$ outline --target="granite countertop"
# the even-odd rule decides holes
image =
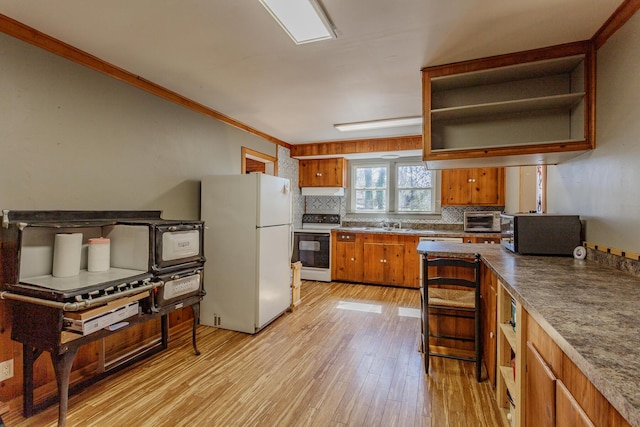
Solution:
[[[391,234],[398,234],[414,236],[443,237],[467,237],[471,236],[478,237],[500,237],[500,233],[496,232],[492,233],[488,232],[466,232],[459,230],[441,230],[427,229],[393,228],[371,227],[356,227],[350,226],[348,227],[342,227],[334,229],[333,230],[340,232],[370,233]]]
[[[570,257],[528,256],[514,254],[500,245],[468,244],[426,241],[419,243],[418,252],[438,256],[458,256],[471,257],[476,253],[480,253],[483,261],[498,277],[508,290],[512,294],[604,396],[632,426],[640,426],[640,315],[640,279],[634,276],[589,260],[576,260]]]

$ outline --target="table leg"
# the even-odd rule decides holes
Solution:
[[[77,347],[60,355],[51,354],[58,387],[59,405],[58,427],[64,427],[66,423],[66,419],[68,404],[68,396],[70,377],[72,366],[72,364],[78,350]]]
[[[34,378],[33,367],[34,363],[43,352],[43,350],[40,350],[25,344],[23,344],[23,414],[25,418],[29,417],[35,414],[34,405],[34,386],[33,382]]]
[[[161,316],[161,345],[163,349],[167,349],[168,347],[169,331],[169,319],[167,314]]]
[[[201,354],[198,348],[197,349],[196,338],[196,332],[197,326],[199,322],[200,312],[200,304],[199,302],[192,305],[193,315],[192,338],[192,347],[193,345],[195,355],[199,355]]]

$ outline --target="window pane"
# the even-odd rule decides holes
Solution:
[[[432,173],[423,165],[414,165],[410,166],[398,166],[398,181],[397,186],[400,188],[432,188]]]
[[[398,211],[415,212],[430,211],[432,210],[431,201],[431,189],[422,189],[418,190],[399,190],[398,193],[399,200],[398,201]]]
[[[356,190],[356,210],[377,211],[384,211],[387,209],[385,196],[385,192],[382,190]]]
[[[387,169],[384,167],[358,167],[356,170],[355,188],[359,189],[372,188],[387,188]]]

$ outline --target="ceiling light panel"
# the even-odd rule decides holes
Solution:
[[[259,0],[260,2],[293,40],[297,44],[302,44],[334,38],[336,37],[333,27],[329,20],[316,0]]]
[[[406,117],[404,118],[400,118],[379,120],[363,122],[359,122],[338,124],[334,124],[335,128],[340,131],[350,131],[367,130],[397,127],[416,126],[422,124],[422,117]]]

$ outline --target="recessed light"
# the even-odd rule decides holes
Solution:
[[[301,44],[336,38],[336,35],[332,24],[317,0],[259,0],[260,2],[296,44]]]
[[[362,122],[358,122],[338,124],[334,124],[335,128],[340,131],[348,131],[367,130],[396,127],[415,126],[422,124],[422,117],[405,117],[403,118],[399,118],[378,120]]]

